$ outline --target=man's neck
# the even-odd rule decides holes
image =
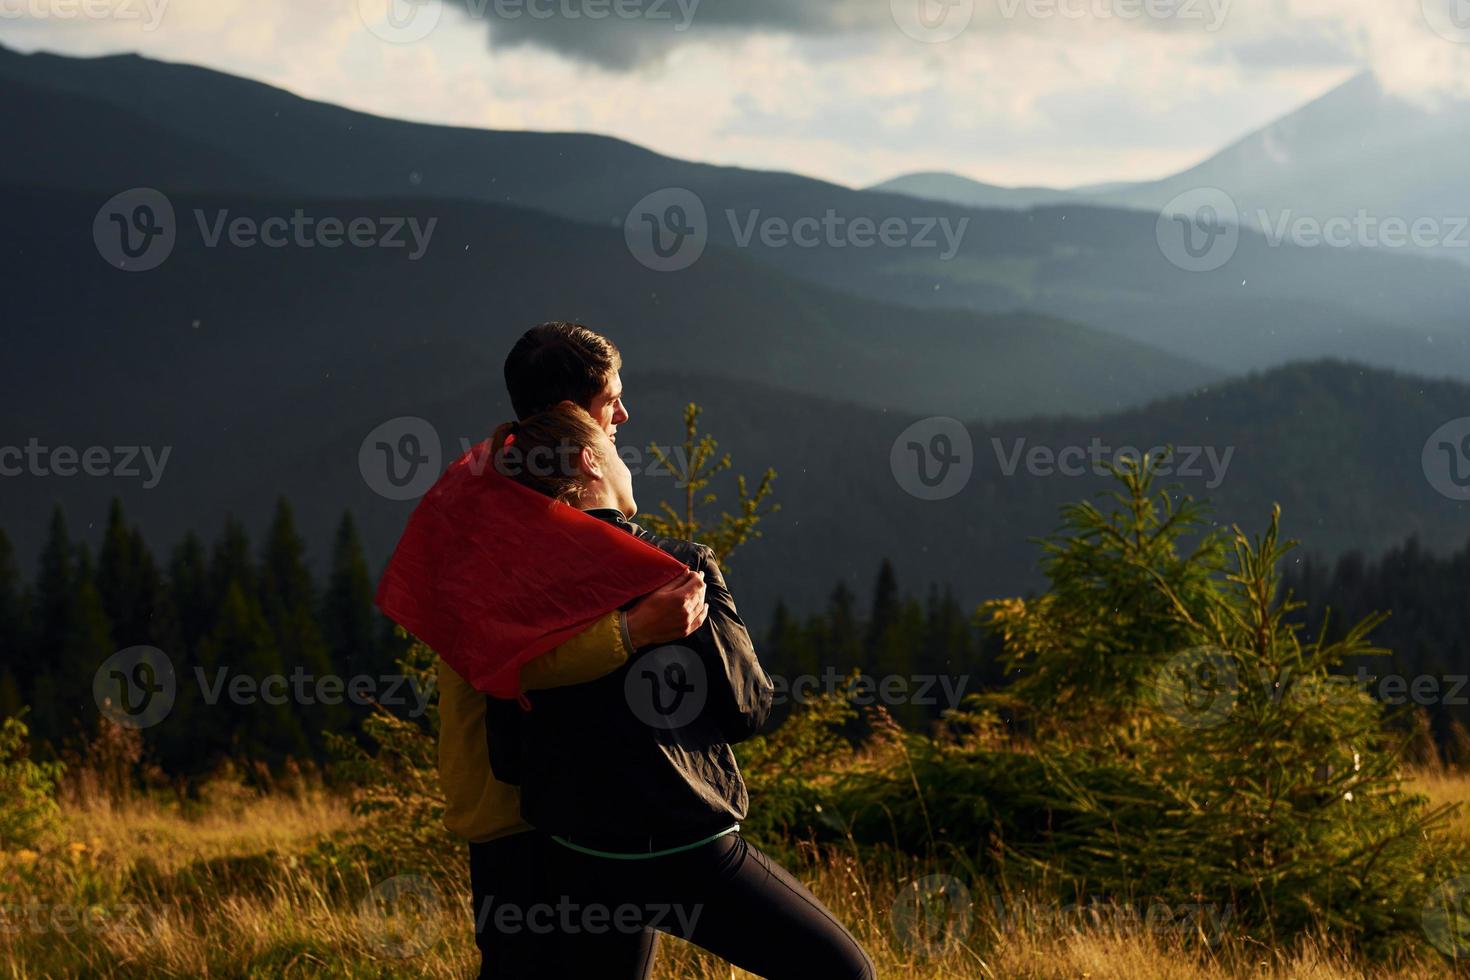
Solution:
[[[600,493],[595,495],[582,495],[577,502],[577,507],[583,511],[606,510],[615,510],[622,512],[613,493]]]

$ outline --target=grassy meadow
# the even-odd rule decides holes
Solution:
[[[851,690],[811,700],[736,750],[752,796],[744,832],[806,882],[860,938],[885,977],[1167,980],[1174,978],[1426,978],[1453,974],[1470,953],[1470,771],[1464,754],[1433,743],[1425,715],[1391,714],[1340,670],[1378,652],[1366,641],[1376,617],[1310,643],[1299,635],[1278,578],[1289,545],[1277,538],[1279,511],[1256,538],[1235,529],[1184,549],[1181,536],[1204,521],[1198,508],[1151,491],[1149,472],[1120,474],[1125,487],[1110,513],[1084,504],[1066,510],[1069,533],[1048,543],[1048,594],[986,603],[980,613],[1012,653],[1010,683],[922,732],[904,728],[881,705],[857,712]],[[329,734],[330,767],[225,763],[202,780],[182,781],[150,762],[140,731],[108,722],[63,766],[32,760],[23,720],[0,723],[0,968],[10,977],[466,977],[475,970],[465,848],[445,833],[436,758],[437,706],[430,696],[422,719],[376,709],[357,732]],[[732,978],[732,970],[674,939],[660,939],[658,978]],[[415,642],[398,662],[407,680],[433,694],[434,654]]]
[[[383,911],[366,899],[383,876],[366,862],[323,860],[335,842],[351,838],[360,823],[345,798],[307,781],[263,795],[223,777],[208,784],[198,802],[76,794],[62,803],[55,836],[43,849],[4,852],[0,878],[8,914],[0,939],[0,965],[9,977],[465,977],[475,966],[466,877],[453,861],[412,881],[432,883],[432,891]],[[1069,916],[999,915],[994,901],[976,900],[954,911],[947,934],[934,937],[906,928],[899,893],[906,882],[946,870],[909,861],[860,861],[839,846],[801,848],[796,870],[860,937],[886,977],[1164,980],[1245,976],[1267,978],[1426,978],[1446,975],[1451,966],[1431,949],[1369,964],[1325,935],[1276,949],[1231,938],[1205,943],[1179,929],[1151,929],[1117,916]],[[660,939],[657,978],[725,978],[743,976],[676,939]],[[1438,803],[1470,801],[1470,776],[1423,771],[1412,776],[1412,787]],[[1447,832],[1470,840],[1470,818],[1460,811]]]

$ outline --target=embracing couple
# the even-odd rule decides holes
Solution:
[[[505,363],[506,382],[517,417],[455,463],[418,506],[378,589],[381,608],[440,655],[440,767],[447,829],[469,841],[471,888],[483,978],[642,978],[651,972],[658,931],[679,936],[762,978],[862,980],[876,976],[871,961],[847,929],[802,884],[739,834],[748,796],[730,745],[755,735],[768,716],[773,690],[709,547],[657,536],[630,522],[636,511],[631,474],[614,445],[618,428],[626,421],[618,350],[610,340],[578,324],[555,322],[534,327],[518,340]]]

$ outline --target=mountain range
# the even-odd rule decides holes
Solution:
[[[1033,448],[1174,445],[1201,452],[1185,489],[1216,499],[1221,518],[1259,526],[1273,500],[1314,549],[1380,548],[1416,531],[1431,541],[1464,536],[1463,505],[1434,492],[1420,461],[1428,434],[1470,406],[1470,350],[1460,326],[1470,290],[1450,265],[1414,258],[1275,247],[1247,233],[1223,269],[1194,274],[1169,264],[1149,214],[1071,204],[1019,210],[937,209],[906,195],[855,191],[809,178],[676,161],[603,136],[475,131],[378,119],[207,70],[126,56],[78,59],[0,52],[0,121],[11,140],[0,162],[0,204],[17,230],[3,242],[7,346],[17,370],[1,396],[9,446],[146,448],[169,461],[155,487],[136,477],[7,476],[0,523],[29,564],[57,501],[77,526],[101,521],[114,494],[160,549],[191,528],[210,537],[228,511],[261,528],[277,495],[290,497],[319,557],[343,508],[358,515],[374,562],[384,560],[414,501],[390,499],[366,467],[376,433],[421,418],[439,438],[438,466],[507,416],[499,364],[518,332],[542,318],[579,318],[609,333],[624,349],[631,418],[624,446],[678,442],[680,407],[693,400],[707,407],[704,422],[747,474],[775,465],[780,512],[733,562],[737,593],[758,622],[777,598],[813,608],[840,577],[863,591],[882,556],[892,557],[904,584],[950,583],[965,602],[1037,586],[1033,537],[1054,527],[1058,505],[1099,491],[1106,481],[1012,467]],[[680,271],[651,269],[630,246],[625,220],[641,197],[670,186],[691,190],[710,213],[969,220],[964,246],[950,261],[916,251],[740,244],[736,232],[711,219],[704,254]],[[964,420],[975,474],[953,498],[925,501],[907,491],[894,443],[926,415]],[[297,215],[428,229],[420,255],[408,248],[241,245],[229,229]],[[129,272],[108,259],[108,198],[141,187],[157,189],[173,215],[171,248],[156,269]],[[645,507],[680,495],[667,476],[641,475]]]
[[[1401,370],[1470,380],[1470,285],[1457,265],[1351,249],[1304,247],[1243,231],[1220,266],[1192,272],[1173,238],[1181,231],[1152,212],[1082,203],[1015,209],[981,209],[845,187],[794,174],[714,166],[665,157],[617,139],[581,134],[488,131],[402,122],[306,100],[279,89],[202,68],[168,64],[129,55],[87,59],[0,51],[0,85],[12,82],[101,102],[235,161],[225,170],[204,157],[173,159],[159,171],[175,174],[182,187],[251,197],[270,185],[307,198],[396,196],[516,206],[587,224],[621,228],[643,201],[677,187],[695,195],[705,215],[691,226],[715,248],[732,249],[785,275],[880,304],[986,313],[1034,312],[1101,330],[1219,373],[1234,373],[1327,354]],[[830,216],[846,230],[856,221],[897,222],[896,245],[855,245],[848,230],[818,237],[813,248],[753,231],[774,220],[780,228]],[[11,178],[19,184],[52,185],[46,169]],[[1442,154],[1432,160],[1453,184],[1456,157]],[[935,229],[937,224],[960,234],[952,255]],[[1397,103],[1386,95],[1375,119],[1394,120]],[[1187,392],[1198,376],[1190,373],[1174,390]],[[654,206],[649,219],[666,217],[664,206]],[[1374,90],[1365,82],[1347,94]]]
[[[1470,233],[1459,223],[1470,215],[1470,177],[1464,166],[1466,145],[1470,143],[1470,101],[1446,97],[1420,103],[1388,91],[1371,72],[1363,72],[1298,109],[1233,142],[1196,165],[1159,180],[1070,189],[999,187],[949,173],[919,173],[900,176],[871,188],[972,207],[1024,209],[1044,204],[1082,204],[1133,208],[1156,213],[1180,195],[1202,188],[1217,188],[1229,194],[1245,227],[1270,234],[1299,220],[1355,219],[1361,211],[1367,219],[1433,220],[1444,240],[1418,246],[1411,237],[1399,246],[1380,229],[1368,231],[1352,244],[1470,263]]]

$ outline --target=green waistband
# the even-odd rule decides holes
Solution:
[[[634,853],[601,851],[580,846],[554,834],[551,839],[561,845],[583,854],[603,858],[625,860],[637,860],[655,858],[683,852],[700,847],[733,833],[738,832],[740,828],[739,823],[703,839],[685,845],[652,852],[638,852]]]

